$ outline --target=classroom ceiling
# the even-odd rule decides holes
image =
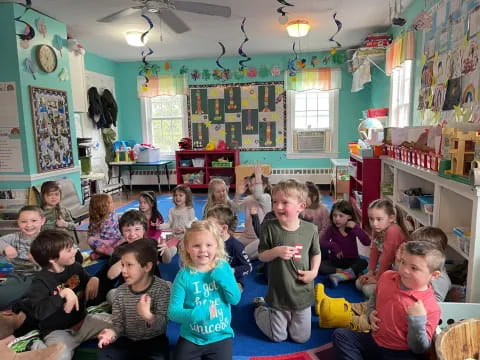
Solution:
[[[278,9],[286,0],[192,0],[231,7],[231,18],[198,14],[177,10],[173,10],[192,30],[178,34],[162,23],[156,15],[151,16],[154,26],[150,34],[148,44],[154,52],[148,59],[158,60],[215,57],[221,55],[220,40],[226,48],[226,56],[238,56],[238,49],[244,38],[240,28],[242,20],[246,16],[245,30],[250,40],[243,46],[244,52],[250,56],[265,54],[276,54],[292,52],[293,39],[288,36],[284,25],[280,25]],[[120,10],[139,4],[132,0],[32,0],[32,7],[66,24],[70,35],[78,40],[90,52],[115,61],[134,61],[140,59],[142,48],[127,46],[124,36],[125,32],[132,29],[147,30],[147,21],[138,14],[127,16],[110,23],[103,23],[95,21]],[[290,20],[302,18],[308,20],[311,25],[309,34],[297,41],[296,50],[302,52],[327,50],[336,45],[328,39],[338,30],[333,18],[335,11],[343,26],[335,38],[344,48],[359,47],[367,34],[384,30],[391,26],[390,5],[396,0],[287,0],[295,6],[284,8]],[[414,0],[397,0],[405,8]]]

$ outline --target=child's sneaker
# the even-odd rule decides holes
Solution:
[[[263,297],[255,297],[252,301],[253,304],[255,308],[260,307],[258,306],[263,306],[265,305],[265,301]]]

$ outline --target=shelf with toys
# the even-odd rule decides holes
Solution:
[[[447,234],[449,248],[454,251],[448,251],[447,258],[462,262],[468,259],[468,269],[466,283],[466,302],[480,302],[480,212],[478,207],[480,196],[480,186],[472,186],[438,176],[437,172],[397,159],[382,156],[382,189],[383,195],[389,198],[414,220],[414,226],[435,226],[440,228]],[[432,194],[431,202],[416,201],[415,196],[407,191],[418,188],[423,194]]]
[[[231,188],[235,188],[235,168],[239,163],[239,150],[228,150],[184,150],[176,151],[176,164],[177,184],[184,184],[192,188],[207,188],[211,179],[216,178],[222,178]]]

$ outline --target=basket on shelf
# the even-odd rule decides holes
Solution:
[[[446,328],[437,337],[435,341],[435,347],[437,356],[439,360],[450,360],[479,359],[480,349],[480,319],[468,319],[453,324]]]
[[[197,173],[190,173],[182,174],[182,176],[184,184],[197,184],[195,185],[203,184],[204,182],[204,173],[201,171]]]
[[[205,161],[205,159],[203,158],[193,158],[192,161],[194,167],[204,167]]]
[[[183,167],[191,167],[192,165],[192,159],[181,159],[180,162],[180,166]]]
[[[212,167],[216,167],[231,168],[233,166],[233,162],[231,161],[212,161]]]

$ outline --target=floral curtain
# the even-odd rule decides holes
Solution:
[[[297,71],[295,76],[286,75],[286,90],[302,91],[315,89],[318,90],[326,90],[341,89],[341,68],[318,68],[316,69],[306,69],[299,71]]]
[[[412,31],[402,33],[397,39],[395,39],[392,43],[387,49],[386,56],[386,62],[385,71],[387,75],[391,75],[393,69],[402,65],[405,60],[414,60],[415,56],[415,40],[413,31]]]
[[[153,97],[163,95],[182,95],[187,94],[187,83],[185,75],[160,75],[156,76],[153,76],[149,78],[148,86],[144,86],[145,84],[145,77],[137,77],[137,87],[138,97]]]

